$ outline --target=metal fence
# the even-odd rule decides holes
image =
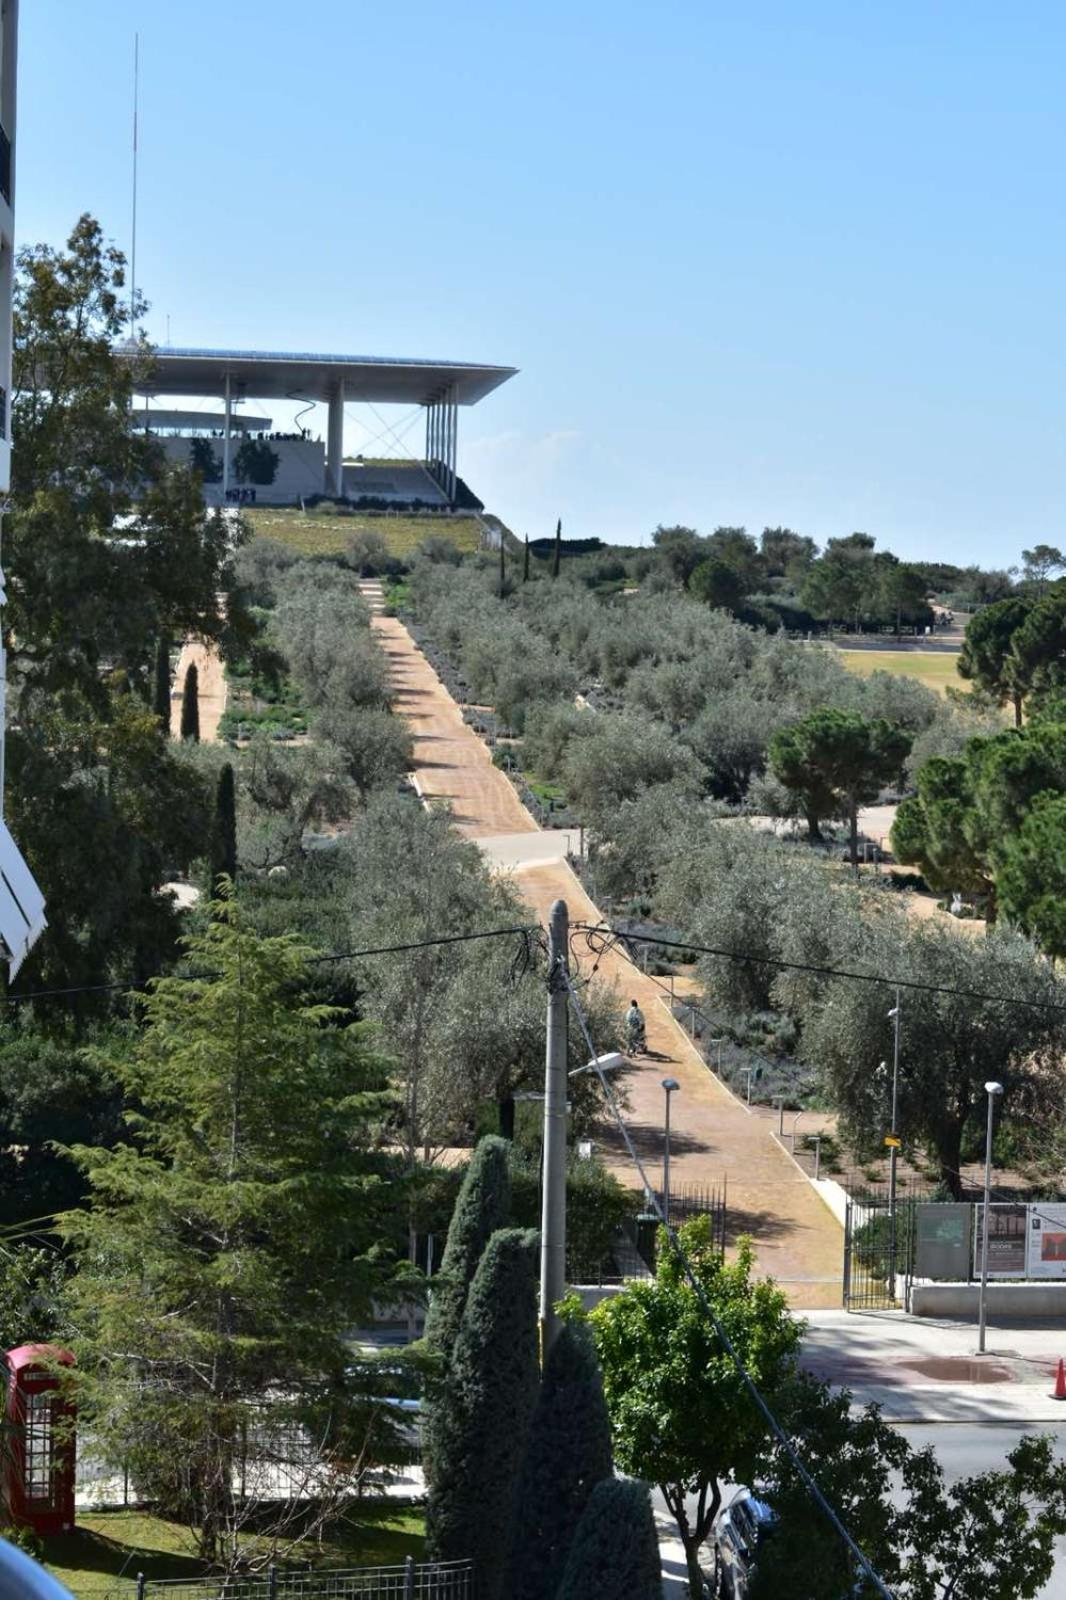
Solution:
[[[157,1580],[138,1575],[135,1590],[137,1600],[150,1600],[154,1595],[170,1600],[474,1600],[473,1567],[469,1561],[417,1563],[410,1556],[402,1565],[338,1569],[283,1569],[273,1566],[258,1574],[185,1580]]]

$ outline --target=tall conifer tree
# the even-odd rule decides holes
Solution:
[[[479,1600],[502,1600],[516,1505],[516,1488],[539,1383],[536,1283],[539,1238],[535,1232],[509,1229],[496,1232],[489,1241],[475,1276],[441,1394],[428,1418],[435,1468],[427,1504],[426,1533],[433,1559],[444,1561],[468,1558],[474,1561]]]
[[[200,737],[198,693],[198,670],[195,663],[191,663],[186,671],[182,694],[180,731],[182,739],[198,742]]]

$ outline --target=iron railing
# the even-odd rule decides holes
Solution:
[[[473,1600],[473,1566],[469,1561],[417,1563],[410,1557],[401,1565],[341,1569],[314,1569],[286,1570],[272,1565],[259,1574],[196,1579],[151,1579],[139,1574],[136,1580],[136,1600],[149,1600],[156,1595],[168,1600]]]

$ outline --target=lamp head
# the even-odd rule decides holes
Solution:
[[[996,1081],[988,1081],[983,1085],[988,1096],[995,1097],[1001,1096],[1004,1092],[1004,1088],[1002,1084]]]
[[[662,1079],[662,1086],[667,1094],[679,1090],[680,1085],[676,1079],[670,1077]]]

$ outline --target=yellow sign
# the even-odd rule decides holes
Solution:
[[[902,1142],[900,1138],[894,1135],[889,1134],[884,1137],[884,1147],[897,1149],[901,1148]]]

